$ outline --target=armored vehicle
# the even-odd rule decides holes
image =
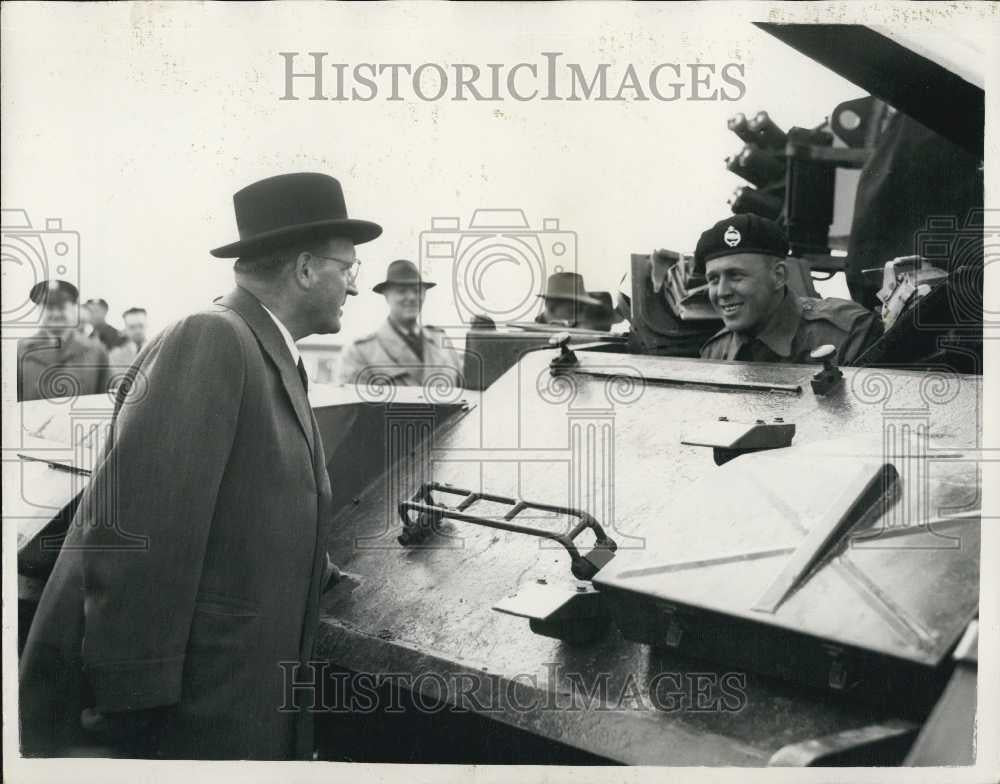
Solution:
[[[861,366],[839,368],[818,353],[812,365],[771,365],[642,354],[598,335],[577,335],[575,342],[545,334],[476,361],[489,370],[472,389],[314,388],[310,396],[324,439],[338,509],[328,553],[344,573],[324,596],[314,689],[320,759],[412,762],[741,765],[967,764],[973,760],[979,581],[982,436],[981,299],[978,324],[960,322],[975,288],[947,282],[901,318]],[[110,401],[92,397],[20,405],[18,455],[5,463],[5,483],[20,493],[6,517],[19,523],[20,604],[25,625],[107,428]],[[963,146],[982,134],[982,90],[938,62],[868,28],[767,28]],[[935,85],[952,85],[963,110],[932,120],[898,70],[915,69]]]

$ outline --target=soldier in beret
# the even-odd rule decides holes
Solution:
[[[709,298],[725,325],[700,348],[701,358],[778,363],[809,363],[809,353],[825,343],[836,346],[838,364],[849,365],[882,333],[883,324],[878,316],[853,301],[833,298],[798,297],[788,289],[785,259],[789,249],[785,233],[777,223],[753,214],[739,214],[719,221],[701,235],[695,253],[695,263],[704,268],[709,288]]]
[[[76,317],[78,302],[78,290],[74,285],[65,281],[52,279],[38,283],[29,291],[31,300],[42,307],[39,333],[18,342],[17,368],[18,372],[17,399],[21,401],[96,394],[107,391],[109,379],[108,353],[98,341],[89,339],[76,329]]]
[[[377,330],[354,341],[343,351],[339,372],[340,382],[345,384],[390,383],[397,386],[422,385],[433,377],[438,377],[455,386],[461,386],[461,361],[441,329],[419,323],[426,291],[437,284],[422,279],[416,266],[412,261],[400,259],[389,263],[385,280],[374,286],[371,291],[384,295],[389,309],[388,317]]]

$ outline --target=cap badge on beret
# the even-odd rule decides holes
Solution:
[[[729,225],[724,234],[723,239],[727,246],[731,247],[736,247],[742,241],[742,234],[734,226]]]

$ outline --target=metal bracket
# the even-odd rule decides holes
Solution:
[[[620,370],[606,369],[599,367],[583,367],[575,353],[568,346],[570,337],[568,332],[552,337],[549,345],[561,348],[561,353],[550,361],[550,371],[553,376],[568,374],[604,379],[630,378],[644,385],[694,388],[720,392],[744,392],[777,393],[793,395],[800,395],[802,391],[801,385],[745,381],[736,382],[676,376],[660,376],[649,374],[623,374]]]
[[[586,643],[594,641],[604,635],[610,627],[611,617],[603,596],[593,585],[581,582],[574,585],[549,585],[545,579],[539,579],[520,588],[517,592],[494,605],[493,609],[499,612],[529,619],[529,627],[534,633],[572,643]]]
[[[855,468],[839,497],[825,512],[823,518],[814,525],[787,561],[783,569],[752,606],[753,611],[774,614],[780,607],[808,577],[814,568],[860,517],[882,499],[885,493],[893,488],[898,479],[898,472],[892,463],[874,464],[862,463]]]
[[[797,427],[792,423],[785,423],[783,419],[777,418],[771,423],[758,419],[754,423],[742,422],[730,422],[727,417],[719,417],[718,421],[708,423],[700,428],[697,435],[683,437],[681,443],[687,445],[712,447],[714,460],[717,465],[721,465],[742,454],[790,446]]]
[[[571,557],[571,571],[578,580],[589,580],[614,557],[617,545],[604,531],[595,518],[587,513],[573,508],[538,503],[463,489],[440,483],[424,483],[410,500],[399,502],[399,513],[403,523],[403,532],[397,539],[404,546],[418,543],[433,531],[441,520],[448,519],[463,521],[487,527],[549,539],[557,542],[565,548]],[[567,533],[559,533],[510,522],[526,510],[536,510],[578,518],[578,523]],[[483,517],[465,512],[480,500],[512,507],[501,519]],[[581,555],[573,540],[588,527],[595,533],[595,547],[585,555]],[[431,492],[445,493],[461,497],[461,501],[454,508],[435,502]]]

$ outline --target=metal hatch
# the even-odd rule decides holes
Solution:
[[[695,620],[701,612],[757,626],[759,634],[782,630],[825,644],[891,657],[927,667],[939,665],[978,610],[980,515],[976,509],[929,517],[913,516],[913,510],[947,508],[952,490],[976,481],[976,467],[958,452],[936,469],[935,482],[905,479],[864,442],[845,438],[742,456],[698,480],[670,502],[668,518],[646,529],[647,545],[640,551],[623,552],[594,578],[595,585],[615,599],[621,624],[646,642],[671,646],[669,616],[646,616],[647,629],[635,628],[635,606],[681,609]],[[900,463],[918,456],[901,455]]]
[[[685,667],[763,674],[827,689],[831,680],[844,696],[872,692],[910,695],[910,685],[936,680],[951,635],[974,610],[977,596],[977,525],[963,520],[936,526],[934,535],[963,536],[962,550],[908,551],[895,544],[920,545],[924,536],[899,535],[890,549],[856,550],[841,559],[834,540],[816,566],[772,614],[751,609],[780,574],[810,527],[851,467],[862,463],[895,464],[901,496],[881,519],[885,523],[962,514],[978,505],[980,377],[845,366],[838,390],[819,397],[809,385],[819,366],[724,362],[599,352],[574,347],[577,364],[552,366],[562,349],[529,352],[484,392],[478,406],[435,434],[429,449],[404,452],[337,517],[330,553],[354,572],[378,577],[327,606],[341,625],[374,634],[392,618],[414,649],[439,651],[461,658],[473,644],[485,646],[482,664],[495,671],[590,655],[533,633],[523,619],[492,608],[535,584],[578,591],[565,548],[560,543],[493,526],[448,524],[429,545],[402,549],[400,509],[426,483],[587,512],[617,544],[615,557],[591,579],[622,637],[656,646],[656,653],[617,643],[618,635],[598,643],[616,673],[664,655],[684,657]],[[738,456],[719,467],[705,445],[721,418],[795,425],[792,446]],[[639,578],[621,578],[620,571],[777,548],[786,552],[766,558]],[[565,516],[534,513],[523,524],[565,534],[574,525]],[[512,507],[484,504],[463,511],[502,521]],[[899,622],[872,599],[882,593],[905,620]],[[837,596],[855,609],[837,614],[830,602]],[[871,580],[862,583],[843,574],[854,566]],[[865,669],[858,688],[852,665],[860,656]],[[439,500],[456,509],[463,499],[441,495]],[[920,628],[914,637],[905,625],[915,619]],[[883,705],[899,715],[901,700]]]
[[[851,24],[841,25],[754,23],[761,29],[888,103],[981,159],[983,155],[985,112],[983,81],[984,53],[977,49],[975,42],[936,32],[918,34]]]

